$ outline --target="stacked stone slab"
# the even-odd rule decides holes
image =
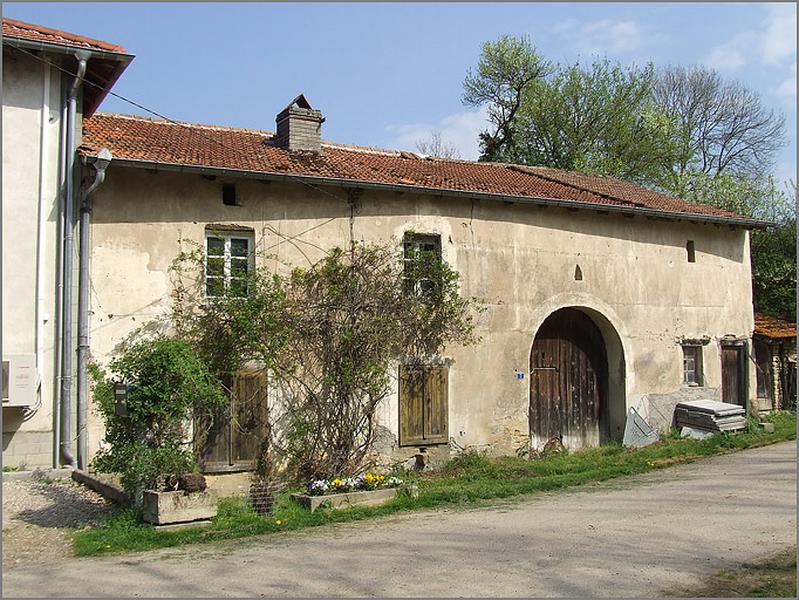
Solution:
[[[746,424],[744,407],[732,404],[707,400],[680,402],[675,409],[675,422],[677,427],[688,427],[713,432],[730,432],[745,429]]]

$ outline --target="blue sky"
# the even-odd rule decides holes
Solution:
[[[324,137],[338,142],[409,149],[435,129],[467,159],[477,156],[477,133],[484,123],[482,112],[461,105],[462,82],[468,68],[477,64],[481,43],[504,34],[529,34],[542,53],[554,61],[571,62],[597,53],[625,63],[705,64],[758,90],[767,104],[786,114],[789,141],[775,168],[779,179],[796,178],[796,7],[793,3],[615,4],[275,4],[3,3],[4,15],[121,44],[137,56],[113,90],[174,119],[273,130],[275,116],[300,90],[325,114]],[[139,110],[109,96],[100,110],[141,114]]]

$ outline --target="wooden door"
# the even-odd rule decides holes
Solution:
[[[745,377],[746,359],[745,347],[740,345],[722,345],[722,401],[727,403],[734,404],[746,407],[746,381]]]
[[[261,437],[264,433],[268,418],[267,389],[267,379],[264,371],[241,371],[227,378],[225,384],[229,392],[229,403],[213,420],[198,422],[196,426],[204,432],[198,452],[202,468],[206,472],[240,470],[246,470],[254,468]]]
[[[399,372],[399,446],[424,446],[448,443],[448,367],[434,367],[412,368],[400,367]]]
[[[607,357],[602,334],[592,320],[584,313],[575,309],[561,309],[552,315],[543,323],[536,336],[530,358],[530,397],[529,418],[531,438],[534,446],[539,447],[554,437],[561,437],[565,445],[572,447],[598,444],[607,437]]]

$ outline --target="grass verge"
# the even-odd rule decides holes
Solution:
[[[533,460],[514,457],[488,458],[478,453],[466,453],[452,460],[441,471],[423,474],[407,473],[400,474],[405,480],[418,486],[419,494],[416,499],[402,494],[387,504],[377,507],[355,507],[344,510],[321,510],[311,513],[290,500],[288,492],[278,498],[274,515],[266,518],[254,512],[244,498],[228,498],[220,501],[218,514],[209,527],[159,531],[138,521],[133,510],[120,509],[101,525],[76,531],[73,537],[75,555],[83,556],[122,551],[139,551],[294,530],[334,523],[362,520],[401,512],[444,506],[468,506],[481,501],[561,489],[664,468],[703,457],[795,439],[796,435],[796,414],[776,412],[767,419],[775,425],[775,431],[770,434],[755,426],[737,435],[720,434],[704,440],[682,439],[673,434],[646,448],[628,449],[616,444],[566,453],[560,453]]]
[[[723,570],[706,579],[699,585],[666,593],[668,595],[682,597],[789,597],[796,598],[797,588],[797,560],[796,547],[794,546],[771,557],[743,565],[737,569]]]

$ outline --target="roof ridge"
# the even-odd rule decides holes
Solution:
[[[277,134],[273,131],[229,126],[198,123],[175,119],[151,116],[118,113],[101,111],[94,114],[91,118],[117,118],[134,121],[140,121],[192,128],[200,128],[209,130],[228,131],[256,134],[273,137]],[[479,164],[483,165],[507,167],[508,163],[483,162],[474,160],[443,158],[426,155],[416,152],[371,146],[341,143],[328,140],[322,140],[322,146],[333,149],[389,156],[399,156],[406,153],[417,155],[419,160],[427,160],[465,164]]]
[[[116,118],[133,121],[151,122],[166,125],[213,130],[232,131],[245,133],[258,134],[270,137],[274,137],[275,133],[274,131],[263,130],[222,125],[217,125],[198,123],[162,117],[130,114],[117,113],[101,111],[94,114],[90,119],[103,118]]]

